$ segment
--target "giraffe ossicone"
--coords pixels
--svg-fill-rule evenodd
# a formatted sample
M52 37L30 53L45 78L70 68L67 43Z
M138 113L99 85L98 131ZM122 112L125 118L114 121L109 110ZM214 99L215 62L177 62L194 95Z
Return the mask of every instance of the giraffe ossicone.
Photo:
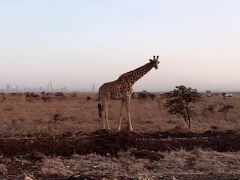
M121 100L121 105L118 130L120 131L121 129L121 124L123 113L124 107L126 108L127 112L129 127L129 131L133 131L132 123L131 120L130 107L130 103L132 92L132 87L136 81L137 81L147 73L153 68L158 69L158 66L160 62L159 60L159 56L153 56L153 59L150 59L148 63L136 69L123 74L116 80L111 82L104 83L99 89L98 96L99 103L98 106L99 117L100 117L103 123L103 129L107 129L110 130L110 127L108 119L109 107L109 103L110 99L119 100Z

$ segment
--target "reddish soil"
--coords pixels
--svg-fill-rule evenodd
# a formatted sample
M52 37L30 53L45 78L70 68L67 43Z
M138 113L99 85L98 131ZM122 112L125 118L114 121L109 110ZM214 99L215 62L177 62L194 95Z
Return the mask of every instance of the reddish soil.
M138 157L142 156L146 157L150 156L150 159L154 159L154 154L150 155L145 153L147 151L170 151L182 149L189 151L197 147L201 147L203 149L207 149L222 152L232 152L240 150L240 131L230 131L220 132L208 131L204 133L198 133L186 132L182 133L176 132L138 133L122 132L116 132L98 131L94 133L86 135L80 134L73 136L64 136L52 137L34 138L34 137L10 139L0 139L0 154L10 157L21 155L28 156L31 158L38 158L37 154L41 153L49 156L53 155L64 156L70 156L76 153L82 155L92 153L96 153L102 155L110 154L111 155L117 156L118 152L125 151L131 148L135 148L139 153L134 154Z

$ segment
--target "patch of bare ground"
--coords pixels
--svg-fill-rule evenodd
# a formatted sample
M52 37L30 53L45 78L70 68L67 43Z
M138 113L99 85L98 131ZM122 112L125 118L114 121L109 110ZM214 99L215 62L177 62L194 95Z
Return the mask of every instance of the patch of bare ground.
M126 151L130 148L134 148L140 151L163 151L161 152L170 151L174 151L183 149L189 151L190 151L197 147L221 152L235 152L240 150L240 131L226 131L222 132L218 131L208 131L203 133L199 133L176 131L175 132L171 131L151 133L141 133L119 132L109 132L101 130L87 135L71 137L60 136L37 138L29 138L19 139L14 138L0 139L0 153L9 157L17 155L24 155L29 154L33 155L37 152L50 156L70 156L74 154L78 154L83 155L93 153L104 155L116 156L119 152Z

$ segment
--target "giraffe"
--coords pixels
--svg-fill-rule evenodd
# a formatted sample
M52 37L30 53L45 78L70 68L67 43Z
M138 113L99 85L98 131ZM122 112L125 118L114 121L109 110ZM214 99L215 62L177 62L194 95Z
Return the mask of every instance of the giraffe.
M105 83L99 88L98 97L99 102L98 107L99 116L103 123L103 129L111 130L110 129L109 122L108 120L109 102L110 99L119 100L121 100L121 106L119 120L119 124L118 129L120 132L121 128L121 123L123 114L124 106L127 110L128 122L129 123L128 127L130 131L133 131L130 112L130 103L132 92L132 87L136 81L137 81L147 73L153 68L158 69L158 64L160 63L159 58L159 56L153 56L153 59L150 59L148 63L136 69L123 74L116 80L114 81Z

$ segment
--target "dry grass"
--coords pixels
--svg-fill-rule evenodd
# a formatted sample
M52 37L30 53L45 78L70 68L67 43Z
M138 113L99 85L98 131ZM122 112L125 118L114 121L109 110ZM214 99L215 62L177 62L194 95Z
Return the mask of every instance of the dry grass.
M239 167L240 165L240 152L230 153L221 153L213 151L205 151L201 149L196 149L190 152L186 152L185 150L176 151L165 153L158 153L160 160L156 161L152 161L147 159L137 159L132 153L135 149L132 149L126 152L119 153L118 157L102 156L94 154L84 155L83 156L75 155L71 157L46 157L41 161L37 161L33 162L20 157L16 158L17 157L11 158L1 157L0 172L0 177L6 177L10 178L19 176L23 174L32 177L35 179L56 179L69 177L73 175L80 175L83 177L99 177L96 179L102 179L102 177L106 177L108 179L147 179L173 179L172 177L179 179L205 179L229 179L233 177L240 177Z
M55 96L53 93L47 96L51 98L45 102L41 97L29 99L24 96L26 95L2 95L0 107L0 119L1 123L0 134L3 136L23 136L27 134L52 135L61 134L67 132L75 133L80 131L87 132L92 132L103 127L99 120L97 110L97 94L78 94L65 94L64 98ZM240 125L239 121L240 117L240 97L238 93L232 98L223 99L220 93L211 97L204 97L205 101L196 105L195 109L196 115L192 121L192 130L197 132L212 129L224 130L225 129L239 129ZM176 126L180 126L187 127L181 117L173 116L169 115L163 105L164 104L164 100L158 93L155 99L150 98L144 99L133 98L131 103L132 109L132 120L135 131L140 132L162 131L170 129ZM110 124L113 130L117 130L117 121L121 102L112 100L110 106ZM218 112L225 104L233 105L235 108L225 115L224 113ZM124 123L123 127L126 128L127 124L126 115L124 115L123 123ZM214 106L215 110L211 111L206 107L210 106Z
M131 152L120 153L118 158L106 157L93 154L85 156L80 156L76 155L69 159L64 159L60 157L48 159L44 161L42 168L44 175L54 175L69 176L69 174L78 174L91 176L122 177L127 178L158 179L156 178L165 176L169 177L174 176L174 177L183 176L192 176L212 174L229 174L237 176L240 176L239 170L240 162L240 153L220 153L212 151L204 151L200 149L197 149L191 152L187 152L183 150L180 151L167 153L163 154L165 157L158 161L151 161L144 159L137 159L133 156L131 156Z

